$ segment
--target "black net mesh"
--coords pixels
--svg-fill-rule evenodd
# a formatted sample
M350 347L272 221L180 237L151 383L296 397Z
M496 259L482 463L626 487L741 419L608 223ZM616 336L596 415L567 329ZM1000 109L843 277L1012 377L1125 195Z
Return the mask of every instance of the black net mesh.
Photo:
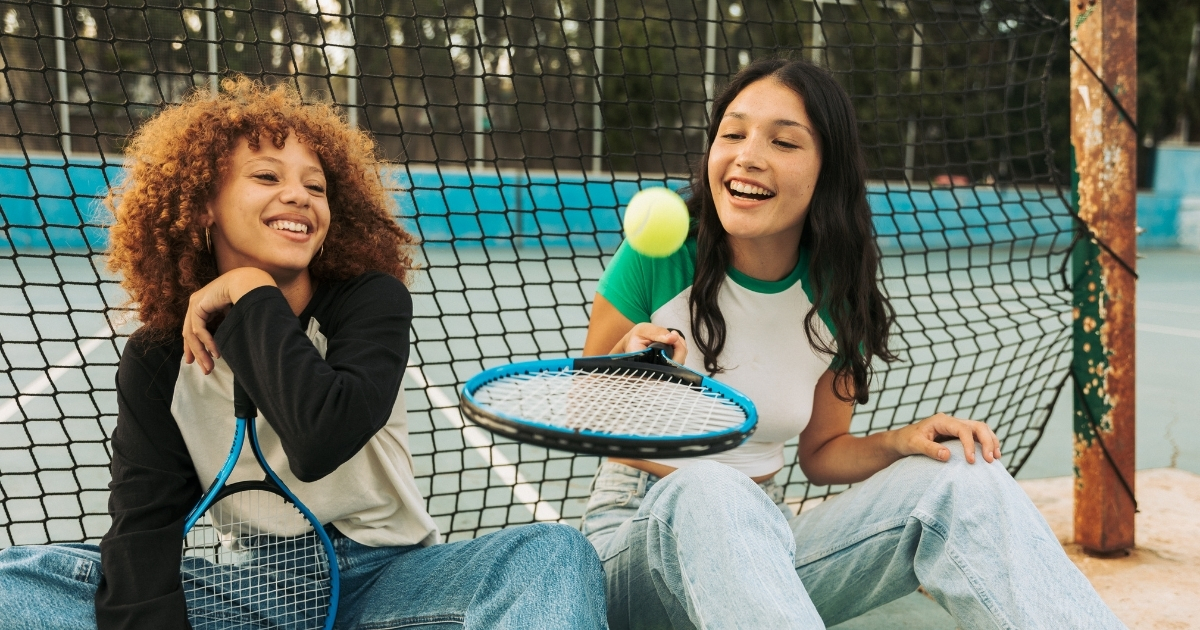
M0 3L0 522L0 545L98 539L107 529L108 438L115 424L114 374L124 339L133 326L116 282L103 271L106 218L99 201L121 169L121 142L147 115L230 72L297 84L305 96L344 104L350 123L372 130L390 160L402 222L421 236L424 270L412 286L416 306L411 364L405 382L414 461L429 509L451 541L533 519L577 523L598 459L507 442L460 420L456 390L477 370L505 362L580 353L597 278L620 241L619 209L642 184L682 185L704 149L707 105L714 90L751 59L780 54L815 58L833 71L855 100L871 172L870 197L884 258L883 282L899 314L895 347L904 360L880 371L871 403L859 408L851 428L856 435L892 428L941 410L988 421L1000 435L1007 466L1016 472L1039 438L1064 377L1069 347L1070 296L1058 274L1072 231L1052 165L1046 107L1050 62L1061 39L1060 27L1027 2L786 0L314 0L39 0ZM778 476L794 506L843 489L810 486L794 464Z

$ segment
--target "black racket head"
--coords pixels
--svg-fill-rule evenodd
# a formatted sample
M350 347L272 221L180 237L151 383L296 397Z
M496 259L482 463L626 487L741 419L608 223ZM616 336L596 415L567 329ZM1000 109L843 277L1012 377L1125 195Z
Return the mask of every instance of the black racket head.
M318 630L332 625L329 615L332 596L331 560L315 526L277 487L268 482L249 481L231 484L223 488L206 514L184 537L182 580L192 630L213 630L233 628L285 628L289 630Z
M466 418L498 434L523 442L574 452L616 457L651 458L688 457L724 451L740 445L755 429L758 414L749 399L729 387L672 362L659 348L625 355L529 362L498 367L481 373L466 383L459 407Z

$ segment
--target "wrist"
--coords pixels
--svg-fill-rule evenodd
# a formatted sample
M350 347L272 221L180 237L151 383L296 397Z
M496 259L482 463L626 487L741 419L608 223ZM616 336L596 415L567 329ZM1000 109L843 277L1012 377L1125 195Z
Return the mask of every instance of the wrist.
M227 293L231 304L236 304L246 293L263 286L277 286L276 282L266 271L253 267L243 267L229 273L227 281Z
M905 428L900 428L885 432L881 435L885 438L882 445L885 449L886 455L895 460L902 458L910 454L904 447L905 440L902 434Z

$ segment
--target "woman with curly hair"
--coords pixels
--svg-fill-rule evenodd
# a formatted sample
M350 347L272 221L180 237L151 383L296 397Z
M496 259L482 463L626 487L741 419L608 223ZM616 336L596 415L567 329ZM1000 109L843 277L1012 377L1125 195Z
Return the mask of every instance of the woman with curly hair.
M266 459L329 531L338 552L342 591L335 627L604 628L603 575L593 549L577 531L562 525L531 524L444 546L415 481L408 446L402 379L407 364L412 303L404 282L412 267L408 249L414 239L394 222L373 139L347 125L331 105L302 103L295 90L238 79L226 80L216 97L201 93L161 112L137 131L127 147L126 178L107 198L114 217L109 268L118 272L142 323L126 345L117 374L118 420L112 437L111 528L99 544L9 548L0 554L0 628L187 628L189 624L180 570L183 521L227 456L233 430L232 382L235 376L261 409L260 433Z

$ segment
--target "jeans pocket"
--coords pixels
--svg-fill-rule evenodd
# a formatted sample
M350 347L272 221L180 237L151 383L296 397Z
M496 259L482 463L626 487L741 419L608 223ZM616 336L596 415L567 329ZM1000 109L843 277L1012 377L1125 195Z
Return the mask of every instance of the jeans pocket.
M592 480L590 487L591 493L584 513L612 508L628 507L635 499L644 496L645 490L641 471L624 465L605 462L601 466Z
M619 526L636 515L644 493L644 485L640 471L624 466L606 462L601 466L591 484L591 493L588 499L582 519L581 530L587 538L595 544L607 539Z

